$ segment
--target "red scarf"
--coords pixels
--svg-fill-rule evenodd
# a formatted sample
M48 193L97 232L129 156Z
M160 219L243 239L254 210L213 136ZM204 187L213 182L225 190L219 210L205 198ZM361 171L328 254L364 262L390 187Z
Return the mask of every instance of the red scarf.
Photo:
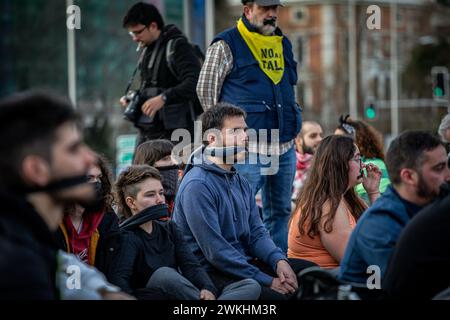
M69 251L76 255L83 261L89 264L93 264L89 260L91 248L90 246L91 238L97 228L101 222L104 216L104 209L93 213L84 213L82 217L82 227L79 234L73 225L72 221L69 215L64 216L63 222L67 230L69 241Z
M308 171L311 164L311 161L313 157L313 155L307 153L303 154L296 152L296 156L297 160L296 165L296 178L298 179L302 179L304 182L306 172Z
M296 173L294 178L293 189L292 199L294 200L297 199L298 194L300 189L302 188L307 176L308 171L310 167L312 158L313 158L313 155L307 153L303 154L296 152L296 160L297 158L296 167Z

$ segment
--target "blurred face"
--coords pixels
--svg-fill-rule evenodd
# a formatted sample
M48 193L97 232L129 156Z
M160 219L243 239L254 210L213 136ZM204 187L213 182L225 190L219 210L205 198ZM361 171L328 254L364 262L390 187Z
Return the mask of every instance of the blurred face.
M417 195L427 201L431 201L439 195L439 187L446 182L450 181L450 171L447 164L448 159L445 148L440 146L433 150L425 152L426 157L425 161L417 173Z
M50 177L49 182L77 176L86 175L95 162L95 154L83 142L79 129L72 123L66 123L57 130L57 139L52 150L52 162L50 168ZM53 193L54 197L60 201L82 201L92 199L94 196L93 188L91 184L86 183L63 189Z
M278 7L277 5L271 6L261 6L254 3L253 4L244 6L244 14L248 20L258 31L260 33L267 36L273 34L277 26Z
M358 183L362 182L361 172L362 164L361 155L359 150L357 146L355 144L355 151L353 156L351 160L349 160L349 188L351 188L358 184Z
M448 142L450 142L450 128L448 128L445 132L445 137Z
M126 199L127 204L131 210L133 215L138 213L145 209L156 205L165 203L164 190L161 181L152 178L148 178L137 185L139 190L135 198L128 196Z
M55 141L51 149L50 162L39 156L33 155L26 156L22 165L22 174L24 179L28 184L44 187L58 181L86 176L89 167L93 165L95 160L94 154L82 141L81 135L75 124L69 122L60 126L55 133ZM52 191L47 192L50 201L40 202L41 204L37 209L40 214L44 219L50 230L55 231L61 222L63 217L63 211L60 215L50 208L54 206L63 206L80 201L91 201L95 196L93 185L87 183L83 183L72 186L69 186ZM29 196L30 202L36 196L32 194Z
M303 127L300 136L296 139L299 139L300 144L302 153L314 154L323 137L322 129L320 125L313 123L305 123Z
M152 22L149 26L147 26L140 24L133 26L128 27L128 31L133 41L139 43L141 47L147 46L157 40L160 34L160 30L158 28L156 23Z

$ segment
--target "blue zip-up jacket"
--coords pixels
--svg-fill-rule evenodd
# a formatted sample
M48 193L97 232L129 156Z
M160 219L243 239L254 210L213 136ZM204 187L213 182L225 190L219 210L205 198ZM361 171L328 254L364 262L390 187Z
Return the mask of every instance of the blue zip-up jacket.
M216 269L242 279L251 278L266 286L270 286L273 278L249 263L251 259L258 258L275 269L278 261L287 259L280 249L275 245L261 220L250 185L245 178L241 177L235 170L226 171L203 158L203 163L193 165L190 170L186 172L180 185L175 204L173 219L184 233L185 238L190 245L201 264L209 271Z
M386 190L376 201L371 207L369 207L359 220L349 239L340 267L340 280L361 283L366 283L368 278L374 273L367 273L368 266L375 265L380 268L382 280L386 271L389 260L397 242L399 235L405 226L422 207L412 203L400 197L400 196L391 185Z
M246 121L249 128L257 130L267 129L267 140L272 141L270 129L279 129L279 141L283 143L294 139L300 131L302 119L300 106L295 101L294 87L297 82L297 64L294 59L290 41L284 36L282 41L285 66L282 79L276 86L264 73L236 27L234 27L221 33L214 38L213 43L222 40L228 44L233 55L233 68L226 78L221 89L220 101L227 102L240 107L245 110L247 114ZM242 19L248 30L255 31L244 15ZM276 29L276 34L282 36L280 29Z

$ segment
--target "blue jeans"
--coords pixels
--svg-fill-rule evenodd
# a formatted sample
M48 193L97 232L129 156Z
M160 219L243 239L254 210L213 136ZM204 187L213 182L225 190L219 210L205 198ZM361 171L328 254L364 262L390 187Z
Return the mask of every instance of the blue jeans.
M241 175L245 177L251 185L255 195L261 189L262 200L263 204L263 221L271 236L274 242L283 252L287 252L288 223L291 213L291 201L292 187L295 174L296 164L296 159L294 146L289 151L277 158L260 155L250 154L249 158L245 164L236 164L235 167ZM278 171L274 174L268 175L263 171L268 168L278 166Z

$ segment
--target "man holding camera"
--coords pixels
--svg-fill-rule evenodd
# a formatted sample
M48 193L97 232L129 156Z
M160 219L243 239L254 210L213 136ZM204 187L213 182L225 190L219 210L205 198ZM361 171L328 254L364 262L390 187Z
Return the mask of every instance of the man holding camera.
M162 17L157 8L151 4L139 2L129 9L123 20L123 27L127 29L133 40L138 43L139 49L143 49L137 67L141 82L139 90L132 94L128 93L120 99L120 104L126 108L125 113L126 118L135 123L133 124L140 130L136 146L147 140L162 139L171 140L172 131L181 128L188 129L193 138L193 129L196 112L196 86L201 66L192 46L178 28L173 25L165 25Z

